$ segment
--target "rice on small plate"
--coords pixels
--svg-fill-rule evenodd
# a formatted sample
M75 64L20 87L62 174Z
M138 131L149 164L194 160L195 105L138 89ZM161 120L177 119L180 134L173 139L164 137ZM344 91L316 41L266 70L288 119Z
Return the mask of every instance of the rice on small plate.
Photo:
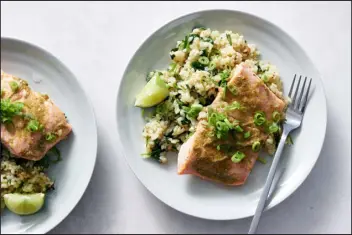
M59 151L55 148L46 156L42 160L37 162L18 158L14 157L2 144L1 146L1 210L5 208L4 195L14 193L26 194L41 193L45 193L50 190L54 189L54 182L46 173L46 171L49 167L50 160L49 159L49 155L55 154L57 158L55 162L59 161L60 159Z

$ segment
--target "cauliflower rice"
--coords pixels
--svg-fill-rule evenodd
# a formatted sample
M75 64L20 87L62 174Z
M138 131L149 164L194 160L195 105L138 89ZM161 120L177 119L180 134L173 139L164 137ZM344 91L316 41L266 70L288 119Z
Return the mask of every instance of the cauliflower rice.
M148 73L147 80L154 76L160 76L165 82L169 89L169 95L166 100L156 106L156 110L152 116L146 118L147 122L143 130L143 136L146 142L146 150L145 157L150 157L162 163L167 163L166 153L171 151L178 152L182 144L195 132L195 128L198 120L205 117L207 113L201 112L202 108L212 103L218 91L218 88L224 85L230 78L231 71L240 63L244 63L250 66L253 70L278 97L283 98L282 93L282 85L277 68L273 65L259 59L260 54L255 45L247 43L243 36L237 33L230 31L220 32L216 30L201 28L196 28L181 41L177 41L175 48L171 50L170 54L172 62L167 70L156 70ZM275 151L275 145L271 148ZM273 141L269 142L273 145Z

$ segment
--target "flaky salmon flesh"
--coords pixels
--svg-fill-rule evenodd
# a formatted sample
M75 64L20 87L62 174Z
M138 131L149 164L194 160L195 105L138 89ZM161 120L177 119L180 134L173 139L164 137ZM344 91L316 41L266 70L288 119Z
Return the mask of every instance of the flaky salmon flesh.
M178 155L178 174L191 174L202 178L208 180L232 186L240 185L244 184L254 165L258 157L258 152L252 151L252 144L254 140L263 143L270 137L264 126L257 126L254 122L254 115L258 110L264 113L268 122L272 122L272 116L273 112L277 112L283 117L286 103L272 92L257 75L255 75L249 67L242 63L235 68L227 84L228 90L220 88L217 96L211 105L206 108L209 112L210 108L220 113L225 113L226 106L234 102L238 102L244 108L226 111L227 117L231 123L235 121L240 123L243 129L243 133L238 133L226 140L219 140L210 135L212 129L209 125L206 118L200 120L197 125L195 133L182 145ZM231 160L231 155L223 151L219 151L218 146L224 144L231 146L236 151L241 151L246 157L241 161L236 163ZM246 139L242 134L249 131L252 137ZM235 88L236 92L228 92L231 87Z
M3 106L3 101L10 103L22 103L23 107L20 114L12 117L12 120L5 122L1 122L1 142L11 153L17 157L36 161L42 159L48 151L59 142L67 137L70 133L72 129L70 124L67 121L65 115L53 102L47 95L32 91L27 82L12 75L6 73L1 70L1 100ZM32 123L37 124L34 127L28 126Z

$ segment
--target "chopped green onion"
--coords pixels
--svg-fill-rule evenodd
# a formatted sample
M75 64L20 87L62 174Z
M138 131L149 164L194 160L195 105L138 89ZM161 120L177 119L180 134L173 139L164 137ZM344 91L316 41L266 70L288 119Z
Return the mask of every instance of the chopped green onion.
M232 46L232 40L231 35L227 34L226 35L227 39L230 45Z
M187 112L187 116L190 118L195 119L201 111L203 108L203 106L199 104L193 104L189 110Z
M52 133L47 133L45 138L46 138L47 141L51 141L50 142L55 140L56 139L56 135Z
M264 124L266 122L265 113L261 111L259 111L255 113L254 117L254 121L255 125L260 126Z
M231 157L232 162L237 163L241 162L246 156L243 152L237 151L232 157L232 159Z
M9 99L1 99L1 112L0 114L2 123L7 123L12 122L12 118L17 115L21 115L22 114L22 110L24 106L24 103L20 102L11 102L11 100Z
M223 87L224 91L223 94L223 98L227 97L226 96L227 84L227 78L231 75L229 74L231 73L226 70L224 70L221 74L220 72L220 76L221 80L219 84L220 87Z
M19 87L18 83L14 81L12 81L8 84L10 84L11 89L13 92L17 92Z
M244 133L244 138L247 139L251 136L251 132L249 131L248 131Z
M216 145L218 146L216 147L219 152L220 149L220 145Z
M221 74L220 72L220 76L222 80L226 80L230 75L230 72L228 70L224 70Z
M218 121L216 124L217 129L219 130L223 130L227 129L228 126L227 126L225 122Z
M207 57L203 56L201 56L198 60L198 62L204 65L208 65L209 63L209 59Z
M279 112L275 111L274 113L273 111L272 117L274 122L278 122L281 118L281 116Z
M275 132L279 131L279 127L275 122L273 123L269 126L269 132L272 133L277 133Z
M265 113L261 111L256 111L258 112L255 112L254 118L257 119L261 117L265 117Z
M259 141L254 141L252 145L252 149L255 153L256 152L260 151L261 147L261 145Z
M255 122L255 124L260 126L261 125L264 123L265 123L265 118L263 117L258 118Z
M213 61L212 61L209 63L208 70L214 70L216 67L216 63Z
M268 162L263 158L259 157L257 159L260 163L265 164Z
M238 125L234 127L234 130L238 132L243 132L243 129Z
M42 129L43 127L37 120L33 119L29 121L27 125L27 130L31 132L35 132Z
M289 135L288 135L286 140L285 143L289 145L293 145L293 141L291 136Z
M219 139L226 139L228 136L229 131L233 129L233 125L232 125L224 114L219 113L215 112L211 109L208 109L208 124L214 128L214 132L215 136Z

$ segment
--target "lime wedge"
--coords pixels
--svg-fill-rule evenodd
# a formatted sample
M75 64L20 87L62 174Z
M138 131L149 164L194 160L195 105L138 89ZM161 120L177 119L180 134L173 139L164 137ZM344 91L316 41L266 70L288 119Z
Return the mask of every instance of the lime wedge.
M38 194L5 194L4 196L4 200L7 208L11 211L19 215L28 215L33 214L40 210L42 207L44 203L45 194L41 193L36 193Z
M151 78L151 79L144 87L140 93L136 96L135 106L141 107L144 108L151 107L163 101L169 94L169 92L167 86L158 73Z

